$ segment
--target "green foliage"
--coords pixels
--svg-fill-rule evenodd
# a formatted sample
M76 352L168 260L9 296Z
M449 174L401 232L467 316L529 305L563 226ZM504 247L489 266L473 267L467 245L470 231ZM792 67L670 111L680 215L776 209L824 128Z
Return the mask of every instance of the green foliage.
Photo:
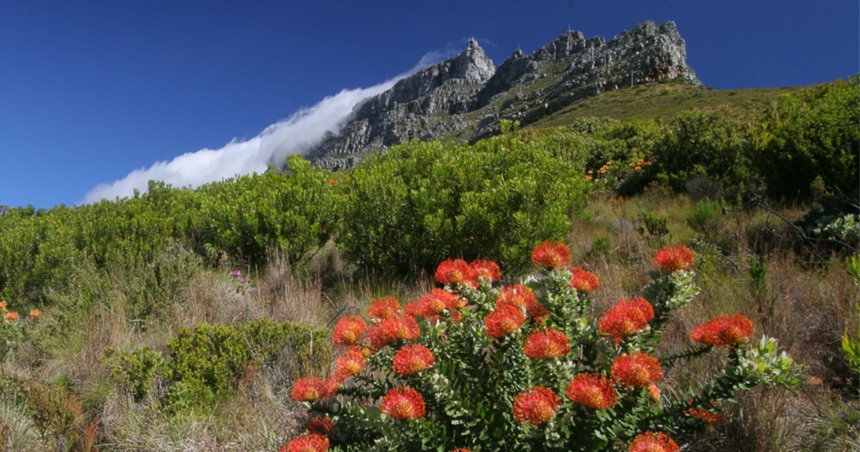
M669 239L670 233L667 224L667 218L653 214L647 211L642 211L640 215L643 225L638 228L639 233L643 236L654 240L659 243L662 243Z
M407 143L354 169L342 184L345 198L337 241L349 258L363 268L397 270L429 269L448 255L472 259L481 257L497 260L504 268L516 271L523 268L533 247L542 237L563 238L570 228L570 216L583 208L588 187L575 165L553 157L553 152L543 141L523 139L514 135L503 135L478 142L470 146L438 143Z
M117 382L126 386L136 402L140 402L147 397L156 373L163 364L162 353L148 348L139 348L130 353L107 348L104 354L104 360L109 365L112 375Z
M207 235L218 249L223 250L232 256L242 258L253 264L265 264L269 252L284 251L291 263L299 263L307 252L317 248L328 240L336 213L335 200L329 183L331 172L312 168L309 162L298 156L289 156L289 175L283 175L271 167L266 173L240 177L228 184L213 184L203 189L209 195L204 198L202 210L204 217L208 219Z
M307 404L312 415L328 415L334 419L335 429L330 437L336 450L449 450L462 447L477 450L560 450L571 451L620 450L642 431L655 430L679 433L701 429L704 422L685 413L685 409L735 401L735 393L759 385L798 386L798 369L784 352L778 352L774 339L764 338L758 343L743 343L729 347L729 360L724 371L702 386L680 393L654 398L647 385L625 386L611 369L619 356L639 351L659 357L661 337L672 314L689 303L698 294L693 271L651 271L651 283L641 291L654 310L653 320L636 332L614 342L595 319L590 319L591 305L590 295L571 288L572 273L564 267L543 270L526 282L548 314L539 321L527 321L501 337L490 338L489 317L503 310L496 304L500 289L483 279L478 287L454 284L444 287L469 301L460 312L463 320L453 321L453 308L421 320L421 335L414 341L428 348L435 358L431 367L409 375L399 375L391 369L396 350L411 341L395 341L374 351L367 359L367 368L339 388L337 400L325 396ZM586 372L612 377L611 391L617 391L617 401L604 408L589 408L564 396L573 376ZM550 389L562 399L551 415L531 426L516 420L515 401L525 389L539 386ZM388 412L380 412L375 401L393 389L407 386L421 393L427 414L414 419L400 419ZM571 351L543 359L527 356L529 336L554 328L571 346ZM678 359L690 359L714 351L712 346L701 346L689 353L659 358L664 367Z
M860 167L860 104L860 82L857 77L852 77L847 81L839 81L807 88L797 95L783 95L760 117L759 132L756 137L756 165L767 185L769 194L777 197L796 196L808 196L812 193L813 183L819 177L825 186L837 188L845 193L857 193Z
M217 325L199 324L192 330L184 328L166 344L166 355L146 347L129 352L109 351L106 357L106 364L116 379L139 401L145 399L155 378L163 381L167 388L167 393L161 402L166 409L173 411L201 406L233 393L242 378L250 378L256 372L279 361L287 361L290 367L284 370L288 375L316 371L316 363L330 359L331 351L326 332L308 325L288 322L281 323L261 320L230 325Z
M711 200L705 199L696 203L693 210L690 214L687 220L688 224L696 231L705 235L713 235L719 231L723 222L723 210L725 207L725 202L722 200Z

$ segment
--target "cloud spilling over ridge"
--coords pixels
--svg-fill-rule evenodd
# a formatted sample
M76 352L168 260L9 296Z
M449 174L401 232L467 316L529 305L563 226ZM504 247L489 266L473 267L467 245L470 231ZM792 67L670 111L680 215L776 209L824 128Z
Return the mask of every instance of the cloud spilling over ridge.
M85 196L84 203L92 203L100 200L131 196L135 189L145 193L149 180L161 180L175 187L198 186L238 175L264 172L270 163L284 162L287 155L304 153L319 142L329 132L338 133L356 104L363 100L390 89L397 81L413 73L452 56L452 51L426 53L413 68L402 74L377 85L366 88L345 89L334 95L325 98L313 106L299 110L286 119L268 127L255 137L245 141L234 140L219 149L203 149L181 155L169 161L160 161L147 168L141 168L133 171L124 178L113 182L98 185Z

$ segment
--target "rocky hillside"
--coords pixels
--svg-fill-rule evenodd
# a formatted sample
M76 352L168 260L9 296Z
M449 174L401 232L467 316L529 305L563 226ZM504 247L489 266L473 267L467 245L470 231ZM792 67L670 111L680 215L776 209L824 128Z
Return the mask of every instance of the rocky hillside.
M517 120L526 125L559 111L585 98L623 87L668 79L679 80L690 85L702 85L686 62L685 43L673 22L658 24L647 20L607 41L602 37L587 38L580 32L568 31L528 56L518 49L497 68L475 39L471 40L465 50L456 57L425 69L402 80L389 90L359 104L339 135L330 135L310 152L309 157L318 166L330 169L349 168L370 155L407 140L451 139L473 141L497 133L500 119Z
M11 208L10 206L2 205L0 205L0 217L4 216Z

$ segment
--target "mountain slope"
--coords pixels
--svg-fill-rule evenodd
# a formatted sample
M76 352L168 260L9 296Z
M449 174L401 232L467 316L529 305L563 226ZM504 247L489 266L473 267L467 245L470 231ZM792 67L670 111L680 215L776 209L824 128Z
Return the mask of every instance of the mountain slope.
M405 78L389 90L358 104L340 134L328 136L310 152L309 156L316 166L332 169L348 168L358 163L371 154L411 139L430 140L447 138L472 141L497 133L500 119L519 120L524 126L564 109L582 99L623 87L670 79L694 86L702 85L686 62L685 43L673 22L658 24L647 20L608 41L601 37L586 38L581 32L568 31L528 56L517 50L497 68L475 40L471 40L465 50L455 57Z

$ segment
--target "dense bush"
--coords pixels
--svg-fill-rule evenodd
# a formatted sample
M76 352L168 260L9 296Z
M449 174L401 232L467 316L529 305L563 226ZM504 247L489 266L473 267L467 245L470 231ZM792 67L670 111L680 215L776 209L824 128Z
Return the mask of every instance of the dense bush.
M291 367L283 370L292 375L314 371L316 362L324 361L330 357L331 349L322 330L302 324L272 322L262 319L233 325L197 325L193 330L181 329L178 335L166 343L166 354L147 348L137 349L131 352L107 350L106 362L116 380L123 385L136 400L143 400L149 395L153 381L161 380L168 391L161 401L166 409L174 410L204 405L233 392L242 376L247 378L280 359Z
M451 255L471 259L481 257L492 258L513 272L524 267L529 253L540 237L563 238L570 228L570 216L584 207L588 187L578 168L572 163L556 159L540 140L522 140L508 134L481 141L472 146L438 143L407 143L356 168L341 184L345 199L337 241L352 261L366 268L412 270L429 269L446 256Z
M290 393L294 401L305 403L314 417L308 424L309 434L292 440L282 450L303 450L302 445L317 444L316 451L334 450L495 450L518 451L541 450L616 450L624 446L635 452L648 450L679 451L678 445L665 433L676 436L725 420L722 404L733 401L735 392L759 385L797 385L799 376L790 357L777 351L776 340L765 337L755 342L753 323L741 314L720 315L693 328L689 352L661 357L659 342L672 313L688 304L699 292L693 281L693 252L682 246L662 248L655 257L651 283L636 298L620 301L597 319L589 319L590 293L600 286L596 275L570 265L570 251L562 244L545 242L533 250L532 259L543 271L523 284L493 287L502 275L491 261L445 261L437 268L436 279L445 289L436 289L404 308L392 297L374 301L369 311L369 325L359 316L346 316L334 327L333 342L344 348L329 379L307 378L298 380ZM713 379L689 390L663 394L656 384L671 365L725 349L727 367Z

